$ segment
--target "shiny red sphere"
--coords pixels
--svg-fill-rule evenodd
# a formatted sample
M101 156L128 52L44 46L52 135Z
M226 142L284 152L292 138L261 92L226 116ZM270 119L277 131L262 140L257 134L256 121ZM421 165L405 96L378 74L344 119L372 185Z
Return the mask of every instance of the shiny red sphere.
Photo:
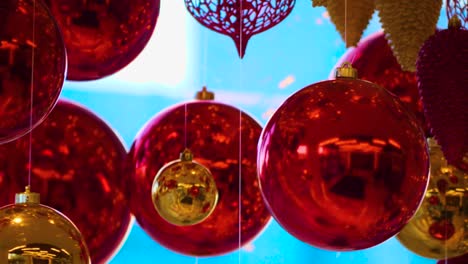
M256 172L257 144L261 131L261 126L248 115L233 107L212 101L201 100L174 106L156 115L143 129L135 140L129 154L128 172L129 182L127 195L131 202L131 209L141 227L155 240L162 245L178 253L197 256L210 256L223 254L237 249L257 236L264 228L271 218L261 196ZM212 214L203 222L190 226L176 226L165 221L157 212L152 203L151 192L153 181L159 170L167 163L178 159L185 146L185 136L187 142L186 146L193 152L193 159L210 170L215 180L219 195L217 205ZM239 167L239 159L243 161ZM185 130L185 119L187 123Z
M369 82L350 78L341 78L337 80L317 83L307 87L294 94L285 101L270 119L263 131L259 143L258 164L260 184L263 196L273 216L283 228L297 238L318 248L339 251L364 249L378 244L395 235L411 218L422 200L428 181L429 159L424 135L413 115L409 114L397 98L382 88Z
M41 123L48 115L56 103L63 85L67 62L64 43L56 22L42 1L26 0L2 0L0 6L0 144L19 138ZM31 88L32 92L32 110L31 107Z
M67 79L79 81L100 79L116 72L123 68L136 58L146 45L155 29L160 7L160 0L44 0L58 22L63 34L67 50L67 55L69 61Z
M383 32L377 32L367 37L360 42L357 47L349 49L340 59L330 74L330 79L335 79L335 68L339 67L346 61L350 62L354 68L358 71L358 78L372 82L386 89L396 95L403 103L417 118L427 135L431 135L424 116L422 104L419 94L416 76L415 72L404 71L401 67L394 55Z
M106 263L120 247L128 231L131 221L131 216L127 201L123 193L118 187L123 175L123 167L126 155L126 151L121 141L111 128L95 115L82 107L66 101L60 100L49 116L42 124L32 131L32 150L31 154L32 162L29 164L29 137L26 136L13 142L0 146L0 205L5 205L14 202L15 193L23 191L28 182L28 172L31 165L31 190L41 194L41 203L57 209L71 219L81 232L84 237L89 249L93 263Z

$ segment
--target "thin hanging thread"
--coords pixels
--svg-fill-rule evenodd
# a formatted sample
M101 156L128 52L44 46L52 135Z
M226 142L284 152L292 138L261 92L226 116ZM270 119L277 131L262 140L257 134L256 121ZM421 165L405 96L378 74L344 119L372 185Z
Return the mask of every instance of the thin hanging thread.
M238 264L242 263L241 262L241 248L242 244L241 239L242 239L241 228L242 222L241 224L242 217L241 219L242 201L241 197L242 195L242 147L241 149L242 143L242 112L243 111L239 110L239 155L238 168L239 172L238 179L239 177L238 186L239 193L238 198L238 205L239 209L238 214ZM240 11L239 9L240 15L240 44L241 52L243 49L243 1L240 1ZM240 87L242 91L242 83L243 79L242 72L242 58L240 61L239 67Z
M29 188L31 185L31 181L32 161L32 136L33 130L32 132L33 116L33 101L34 79L35 57L35 36L36 4L36 0L33 0L33 7L32 30L32 53L31 70L31 74L30 97L30 115L29 126L30 130L29 135L29 150L28 156L29 154L28 160L29 158L28 180L28 184Z
M204 47L203 48L204 51L203 65L203 86L206 86L207 79L208 63L208 47L207 49L208 43L208 31L207 33L205 29L204 31L203 38L203 43Z
M187 103L185 103L184 106L184 149L187 149Z
M347 46L347 0L345 0L345 5L344 9L345 7L344 20L344 34L345 46Z

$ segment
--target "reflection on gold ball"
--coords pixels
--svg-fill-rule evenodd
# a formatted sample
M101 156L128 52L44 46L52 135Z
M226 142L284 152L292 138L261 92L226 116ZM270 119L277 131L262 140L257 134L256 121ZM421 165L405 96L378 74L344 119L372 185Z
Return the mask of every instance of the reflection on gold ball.
M430 182L422 204L416 214L397 236L398 240L408 249L424 257L438 259L451 258L465 254L468 250L468 174L452 166L448 165L439 146L434 139L429 139L431 170Z
M89 253L82 236L74 224L66 217L57 211L47 206L42 205L38 202L31 202L17 203L0 208L0 263L6 263L3 261L8 260L7 264L28 263L49 263L72 264L87 264L91 263Z
M216 205L218 198L218 191L213 176L207 168L196 162L192 161L192 155L189 150L185 150L181 155L180 159L167 164L158 172L153 183L152 192L152 198L154 206L161 217L172 224L182 226L193 225L201 222L207 218L213 211Z

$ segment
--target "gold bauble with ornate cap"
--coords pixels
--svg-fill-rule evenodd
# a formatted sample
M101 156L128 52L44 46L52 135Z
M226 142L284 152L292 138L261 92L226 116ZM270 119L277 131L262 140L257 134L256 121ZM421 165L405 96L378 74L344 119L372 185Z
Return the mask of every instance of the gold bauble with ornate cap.
M90 264L91 262L89 253L84 240L80 232L74 224L64 215L52 208L39 203L39 194L31 192L28 185L25 192L16 194L16 203L0 208L0 263L16 264L17 263L44 263L77 264Z

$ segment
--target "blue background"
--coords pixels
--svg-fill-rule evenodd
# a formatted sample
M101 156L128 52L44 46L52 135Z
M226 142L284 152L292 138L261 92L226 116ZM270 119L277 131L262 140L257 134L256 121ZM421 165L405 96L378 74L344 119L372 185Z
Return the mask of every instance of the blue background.
M66 82L61 96L83 104L107 121L124 140L129 149L138 131L150 118L166 107L190 99L204 85L216 93L217 100L229 103L248 112L264 125L273 112L288 96L305 86L327 78L335 63L346 50L344 44L327 15L325 8L312 8L310 1L298 0L290 16L277 26L251 38L243 61L238 58L234 43L230 38L205 29L188 14L181 0L161 1L161 12L156 29L150 42L138 58L123 70L109 77L97 81L83 82ZM135 223L122 247L110 262L111 264L130 263L292 263L355 263L404 264L408 263L423 264L432 264L436 261L420 257L408 251L393 238L370 249L343 253L320 250L303 243L291 236L272 220L264 232L255 240L243 248L230 254L208 258L199 258L184 256L166 249L153 240ZM364 35L368 35L382 29L375 13L373 18ZM443 9L437 26L446 28L447 20Z

